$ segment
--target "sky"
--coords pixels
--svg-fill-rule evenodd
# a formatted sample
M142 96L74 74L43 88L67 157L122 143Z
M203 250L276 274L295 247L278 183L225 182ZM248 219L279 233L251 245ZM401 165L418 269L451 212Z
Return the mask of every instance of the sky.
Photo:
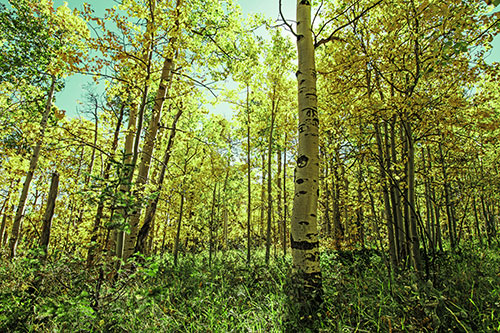
M92 81L91 77L78 74L67 77L64 89L56 94L56 104L60 109L65 110L68 116L75 116L78 114L77 110L82 107L76 101L85 99L85 86ZM275 20L279 18L278 0L236 0L241 7L244 15L264 12L265 16ZM106 8L109 8L117 4L114 0L66 0L70 8L82 9L83 2L87 2L91 4L97 16L103 17ZM283 12L286 18L293 21L295 18L295 10L296 0L282 0ZM493 40L493 48L486 62L500 62L500 35ZM230 118L232 113L231 108L228 104L219 104L210 110L216 113L223 114L226 118ZM57 7L64 4L64 0L54 0L54 6ZM0 0L0 3L8 4L8 0Z

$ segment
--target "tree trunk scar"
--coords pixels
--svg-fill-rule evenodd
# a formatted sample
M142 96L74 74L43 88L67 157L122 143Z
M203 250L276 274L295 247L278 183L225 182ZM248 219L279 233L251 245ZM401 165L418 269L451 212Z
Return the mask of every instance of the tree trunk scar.
M307 156L303 155L299 157L297 161L297 166L298 168L302 168L306 166L308 164L309 158Z

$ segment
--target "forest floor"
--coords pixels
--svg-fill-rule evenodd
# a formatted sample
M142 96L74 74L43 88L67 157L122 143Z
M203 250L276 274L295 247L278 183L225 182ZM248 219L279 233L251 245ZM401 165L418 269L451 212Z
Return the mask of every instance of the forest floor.
M111 267L101 264L86 270L84 260L74 257L62 256L56 260L50 259L44 264L32 253L10 263L3 258L0 267L0 332L43 332L47 331L94 332L307 332L301 325L304 319L297 315L288 296L290 258L277 258L267 267L260 252L255 253L252 264L246 265L243 252L233 250L218 253L210 268L207 254L187 254L180 258L178 266L174 267L171 255L141 259L133 272L123 272L114 283L110 277ZM373 249L348 252L322 251L324 299L323 307L314 320L315 331L326 332L500 332L500 249L471 246L452 253L447 252L437 255L429 266L430 274L422 278L409 271L397 274L388 274L386 259Z

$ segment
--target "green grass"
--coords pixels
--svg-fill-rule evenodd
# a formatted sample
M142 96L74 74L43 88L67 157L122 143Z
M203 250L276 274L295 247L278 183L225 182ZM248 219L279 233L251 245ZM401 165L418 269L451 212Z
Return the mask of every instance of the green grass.
M82 259L67 257L43 265L36 259L20 259L11 263L4 261L0 267L0 332L37 332L52 331L95 332L261 332L304 331L301 318L289 304L288 277L290 258L274 260L269 267L264 266L263 253L259 252L251 265L247 267L239 252L230 251L218 256L209 269L207 254L181 256L178 267L173 267L171 255L142 259L133 273L124 271L114 284L111 279L112 263L86 270ZM432 279L420 280L412 271L390 276L383 260L376 251L345 253L324 251L322 257L324 293L324 305L315 321L315 329L324 332L491 332L500 330L500 253L498 249L482 249L469 247L456 254L444 253L436 259Z

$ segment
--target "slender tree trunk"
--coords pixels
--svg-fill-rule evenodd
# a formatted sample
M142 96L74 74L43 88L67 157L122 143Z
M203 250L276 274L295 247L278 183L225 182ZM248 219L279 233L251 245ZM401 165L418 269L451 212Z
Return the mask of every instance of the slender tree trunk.
M356 230L357 240L360 244L362 249L365 247L364 240L364 235L363 222L364 218L362 202L363 202L363 193L362 189L363 179L363 168L362 168L364 156L362 154L360 157L360 162L358 166L358 174L357 181L358 179L357 200L357 204L358 206L356 210ZM390 202L389 205L390 207Z
M247 264L250 264L251 246L251 212L252 208L251 203L251 152L250 131L251 125L250 120L251 120L250 116L249 97L249 87L247 83L246 96L247 123L247 197L248 201L247 208Z
M409 230L410 234L410 248L413 265L416 271L420 271L422 266L421 263L420 246L417 228L417 215L415 198L415 152L413 136L411 124L409 121L405 121L407 141L408 141L408 203L410 214L410 226Z
M443 251L442 236L441 226L440 215L440 204L438 204L436 200L436 196L433 189L432 189L431 193L432 199L434 203L435 210L436 226L436 243L439 247L439 249L442 253Z
M183 213L184 204L185 198L185 191L182 189L183 185L181 187L182 194L181 192L181 199L180 206L179 215L176 234L173 254L174 258L174 266L177 266L178 258L179 244L181 228Z
M272 104L270 133L269 135L268 150L267 173L267 215L266 246L265 261L266 265L269 265L270 253L271 242L272 220L272 174L271 170L272 154L273 132L274 127L274 123L277 110L277 102L273 99Z
M223 207L222 215L223 223L223 249L225 250L227 249L228 237L228 218L227 197L227 186L229 178L230 167L230 163L231 157L228 157L228 163L226 169L226 174L224 182L223 195L224 196L222 202L224 206Z
M48 248L50 237L51 230L52 220L54 214L56 198L57 198L59 182L59 175L56 171L52 174L52 178L46 208L43 220L41 237L40 240L40 245L42 249L43 253L43 260L47 259L48 252Z
M329 237L331 233L330 209L330 200L331 192L330 187L328 182L329 176L329 163L328 158L326 152L323 153L324 165L324 177L325 199L325 214L324 212L325 224L324 231L327 237Z
M146 75L143 86L141 100L137 114L137 125L136 134L133 146L133 152L131 164L131 172L128 180L130 184L132 181L135 168L137 163L139 152L139 146L142 130L145 110L147 105L150 88L150 82L154 40L155 38L153 28L155 24L155 9L157 0L149 0L148 2L150 13L146 25L146 35L147 37L144 49L144 57L143 55Z
M286 257L287 245L288 234L287 231L287 216L288 210L287 199L286 180L287 176L286 169L287 160L286 155L287 151L286 146L287 140L287 136L285 132L285 143L283 155L283 204L284 208L283 215L283 256Z
M478 216L476 200L476 196L474 194L473 197L473 206L475 222L476 234L479 240L481 246L483 245L483 241L482 236L480 229L480 225Z
M10 259L15 258L19 237L20 239L20 230L26 202L30 186L38 161L46 129L49 116L51 112L53 95L55 90L56 81L56 77L52 75L52 80L45 108L40 125L40 133L32 154L28 171L26 175L18 205L11 231L11 235L9 243Z
M105 197L101 191L101 194L98 205L91 234L90 244L88 249L87 258L87 267L91 267L94 261L95 255L95 250L97 246L97 242L99 235L99 230L101 227L101 223L104 212ZM106 162L106 166L103 173L103 182L107 182L109 180L112 162L115 156L114 152L115 152L118 146L118 142L121 125L123 119L125 107L125 103L122 103L116 125L114 133L113 138L111 149L111 155Z
M322 302L322 280L320 264L319 241L317 223L317 205L319 194L319 133L318 129L319 121L317 106L315 57L311 25L311 2L307 0L297 0L297 30L298 68L297 74L298 88L298 104L299 122L298 155L295 182L295 191L291 227L291 244L293 260L293 270L296 283L297 302L301 305L301 316L316 313L319 306Z
M212 263L213 243L213 239L214 217L215 213L216 197L217 183L215 183L214 186L212 198L212 202L211 213L209 221L210 221L209 226L209 267L211 267Z
M121 173L119 176L121 185L119 189L120 199L118 203L119 208L117 213L119 216L121 226L116 230L115 253L117 258L123 258L124 238L125 233L123 229L123 225L127 219L129 210L127 196L129 195L131 183L129 182L130 176L133 172L132 159L134 139L135 135L139 135L141 134L136 132L136 126L137 118L136 109L133 104L130 108L127 131L125 137L125 142L123 162L123 166L121 169Z
M265 221L264 223L266 208L266 202L265 198L266 194L266 170L265 151L263 150L261 155L262 159L262 163L261 167L262 173L261 196L260 215L260 222L259 231L260 239L264 239L264 231Z
M167 205L165 209L165 212L166 216L164 220L165 221L163 224L163 230L162 241L160 251L163 253L165 251L166 247L165 242L166 244L166 237L168 228L170 225L170 206L172 198L173 197L169 196L167 201Z
M404 162L404 171L402 191L403 202L403 206L404 238L404 250L406 263L411 260L410 237L410 206L408 198L409 198L409 151L407 135L405 132L405 126L402 121L400 130L401 134L401 140L403 143L403 154L402 154Z
M277 190L276 197L277 203L276 201L278 220L278 231L275 237L276 239L277 237L277 242L279 242L282 234L283 234L283 216L282 212L283 212L281 192L282 194L282 187L281 182L282 184L281 173L281 155L282 153L280 148L278 148L276 158L277 156L277 169L276 180Z
M454 220L450 192L449 182L447 176L447 172L444 159L442 148L442 144L439 142L439 150L442 167L443 181L444 190L445 196L446 209L448 220L448 227L450 242L452 250L455 248L456 242L456 235L454 231L453 224L454 226Z
M7 219L8 213L8 207L5 207L5 210L3 211L2 220L0 228L0 247L3 247L3 244L4 234L6 234Z
M431 199L430 196L430 181L428 176L431 168L429 159L429 168L427 165L425 155L426 155L425 148L422 147L422 160L424 180L424 190L426 209L426 217L427 219L426 226L429 243L429 247L433 253L435 250L435 241L434 243L435 238L434 217Z
M399 264L406 256L404 241L404 237L405 239L401 202L401 191L400 184L397 177L395 173L392 178L391 187L391 199L393 210L393 215L395 227L395 240L397 257ZM391 159L392 165L396 166L398 161L397 157L395 140L396 138L395 132L396 120L396 116L393 116L391 120L390 139L390 143ZM393 169L388 164L388 172Z
M2 224L4 220L5 222L5 228L3 233L2 234L2 238L0 238L0 243L2 247L6 246L7 245L8 237L8 229L7 229L12 220L12 217L14 213L15 206L13 204L9 206L11 207L10 208L6 208L6 212L4 214Z
M13 190L16 187L20 180L15 181L13 179L10 185L4 202L0 211L3 213L2 218L2 220L0 228L0 248L4 246L4 238L5 240L8 233L7 232L7 227L11 217L11 213L9 210L10 203Z
M488 244L491 245L492 239L492 235L490 223L489 214L487 207L485 203L484 195L482 193L480 196L482 208L483 216L485 224L486 233L487 233Z
M388 187L388 181L386 172L384 166L385 157L383 153L383 149L381 136L379 124L374 124L375 129L375 133L379 157L378 156L380 175L382 183L382 191L385 209L385 213L387 229L388 233L389 249L390 260L393 270L397 265L396 247L395 242L394 229L392 212L390 202Z
M334 180L332 180L332 190L333 212L334 240L335 244L335 249L340 250L341 246L341 242L344 237L344 230L341 219L340 205L341 191L340 180L340 176L338 170L340 167L340 155L337 149L335 153L335 158L336 162L331 164L331 172L334 176Z

